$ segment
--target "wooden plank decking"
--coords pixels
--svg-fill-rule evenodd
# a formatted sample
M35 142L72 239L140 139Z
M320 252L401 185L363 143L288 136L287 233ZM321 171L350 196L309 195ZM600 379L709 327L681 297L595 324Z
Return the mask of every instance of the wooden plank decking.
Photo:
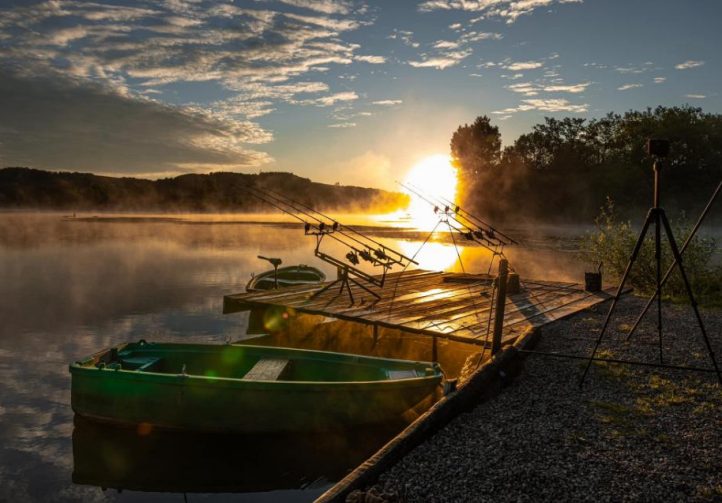
M356 302L352 305L346 292L340 294L336 286L316 297L312 297L322 286L299 286L264 292L233 294L224 297L224 313L229 313L271 306L288 307L303 313L319 315L478 344L485 344L492 306L493 282L492 276L412 270L388 275L383 289L373 289L382 296L378 301L357 286L351 285ZM598 293L585 292L580 284L523 279L520 293L507 296L502 343L507 344L531 327L538 327L582 310L611 298L612 293L609 289Z

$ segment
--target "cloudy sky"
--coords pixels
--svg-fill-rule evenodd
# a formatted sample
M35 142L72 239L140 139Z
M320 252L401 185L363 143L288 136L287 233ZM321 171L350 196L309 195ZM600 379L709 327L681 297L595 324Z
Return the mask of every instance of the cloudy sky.
M0 0L0 165L150 177L169 176L188 172L285 170L321 181L394 188L393 182L424 156L448 152L449 137L457 126L484 114L491 116L508 144L546 116L592 117L650 106L689 104L722 113L722 79L722 2L711 0L242 0L230 1L184 0L115 2Z

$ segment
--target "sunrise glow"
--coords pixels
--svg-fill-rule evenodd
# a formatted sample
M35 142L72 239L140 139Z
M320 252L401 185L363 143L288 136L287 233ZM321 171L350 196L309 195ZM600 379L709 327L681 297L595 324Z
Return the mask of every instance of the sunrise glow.
M405 178L403 183L406 187L402 189L412 198L406 212L411 216L413 225L422 230L432 230L439 220L431 202L442 204L442 200L454 201L456 197L457 185L457 171L448 155L439 154L428 157L414 165Z

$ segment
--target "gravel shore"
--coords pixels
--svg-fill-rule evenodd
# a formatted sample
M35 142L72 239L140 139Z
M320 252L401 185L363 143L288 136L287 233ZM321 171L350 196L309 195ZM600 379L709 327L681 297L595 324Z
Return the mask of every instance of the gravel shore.
M367 493L355 492L347 500L356 502L388 500L429 501L722 501L722 390L713 374L601 363L593 364L582 392L577 385L586 361L531 355L526 359L524 372L497 397L460 416L394 466ZM629 343L623 339L644 303L640 298L627 297L620 303L601 348L600 356L658 362L658 342L655 325L656 311L652 310ZM708 367L712 366L689 305L664 305L664 351L667 363ZM606 304L545 327L536 350L588 355L610 304ZM722 360L722 310L706 310L702 313L718 361Z

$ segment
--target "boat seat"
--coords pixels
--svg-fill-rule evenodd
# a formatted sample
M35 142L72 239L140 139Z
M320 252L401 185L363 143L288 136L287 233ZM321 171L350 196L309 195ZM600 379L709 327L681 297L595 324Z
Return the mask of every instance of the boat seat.
M390 380L394 380L414 378L418 377L418 376L415 370L388 370L387 375Z
M278 380L289 365L289 360L285 359L278 359L262 358L244 375L243 380L256 380L273 381Z
M127 370L147 371L156 364L162 360L158 357L140 356L138 357L130 357L121 359L122 367Z

